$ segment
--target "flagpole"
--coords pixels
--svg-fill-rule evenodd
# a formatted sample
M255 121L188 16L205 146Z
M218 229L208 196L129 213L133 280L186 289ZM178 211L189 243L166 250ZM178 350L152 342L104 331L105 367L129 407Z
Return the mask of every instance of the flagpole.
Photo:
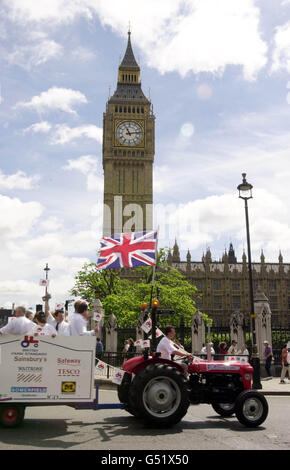
M151 292L149 309L151 309L152 305L153 291L155 279L155 273L157 261L158 247L158 239L159 231L159 227L158 225L156 238L155 255L155 263L152 268L152 275L151 288Z
M152 343L151 352L155 352L156 350L156 326L157 328L156 321L156 309L155 307L153 312L152 303L153 292L155 279L155 274L157 262L157 258L158 248L157 249L158 243L159 227L158 225L156 237L155 256L155 264L153 265L152 276L151 291L150 306L152 325Z

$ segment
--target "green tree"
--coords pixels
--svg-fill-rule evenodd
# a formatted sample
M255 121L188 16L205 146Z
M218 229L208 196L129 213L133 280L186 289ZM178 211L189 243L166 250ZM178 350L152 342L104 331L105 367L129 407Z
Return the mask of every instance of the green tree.
M141 303L144 302L149 306L151 298L155 298L159 291L159 298L160 308L166 308L174 310L177 316L183 316L186 323L190 321L196 310L195 304L195 300L197 296L197 291L196 287L189 283L182 273L167 264L167 250L161 249L158 254L154 283L152 292L152 268L148 267L142 267L134 268L134 280L129 280L124 277L124 270L120 269L116 270L111 269L99 271L94 264L85 264L81 271L79 271L75 278L75 285L71 291L72 295L82 297L90 303L96 298L96 292L98 292L106 313L105 321L108 316L112 313L117 317L119 327L135 327L139 316ZM168 322L168 318L163 319L160 315L160 325L162 326L164 322ZM208 321L208 317L204 315L206 322Z

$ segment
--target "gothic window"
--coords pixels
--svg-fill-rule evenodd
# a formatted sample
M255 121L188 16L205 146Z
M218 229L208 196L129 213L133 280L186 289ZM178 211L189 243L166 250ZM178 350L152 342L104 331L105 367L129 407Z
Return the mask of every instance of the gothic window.
M201 297L197 297L195 302L196 306L197 309L201 310L203 306L202 298Z
M144 108L142 106L141 110L141 113L144 113Z
M214 296L214 304L213 306L214 310L221 310L222 308L222 296Z
M278 300L277 296L270 296L269 301L270 299L270 307L272 311L274 310L278 310Z
M129 105L128 107L128 111L130 114L131 110L131 107Z
M133 107L132 110L133 113L135 113L135 107Z
M119 111L121 114L122 110L122 106L119 107Z
M125 114L127 111L127 107L125 105L124 110Z
M240 296L233 296L232 301L232 305L234 310L240 309L241 307L241 300Z
M276 280L269 280L268 283L269 291L276 291Z
M141 157L144 157L144 152L142 150L141 154Z
M197 280L195 281L194 282L194 283L196 287L199 291L202 291L202 287L203 285L201 280Z
M118 106L115 106L115 112L118 112Z
M221 290L222 288L221 280L214 280L213 283L213 289L216 290Z
M238 280L233 280L232 283L232 290L235 291L239 291L240 289L240 281Z

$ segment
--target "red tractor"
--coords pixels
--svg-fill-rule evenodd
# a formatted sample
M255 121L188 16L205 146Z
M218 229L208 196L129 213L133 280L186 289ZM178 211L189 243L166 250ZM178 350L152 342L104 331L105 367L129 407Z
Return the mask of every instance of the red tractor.
M265 421L268 413L268 404L263 394L251 389L251 382L253 371L251 364L234 361L205 361L196 359L188 365L186 374L184 367L180 363L163 359L156 352L156 344L155 329L156 325L155 312L152 314L152 355L146 349L143 355L128 360L123 364L124 376L121 384L118 388L119 400L125 405L125 409L133 415L155 425L162 425L169 426L178 423L185 415L190 404L196 405L202 403L211 404L214 410L223 417L229 417L235 414L240 423L248 427L257 427Z
M184 375L184 368L177 362L165 360L157 356L138 356L127 361L122 365L125 372L122 383L118 388L118 394L120 401L124 404L127 411L136 417L145 419L149 423L168 426L178 423L185 415L190 404L210 403L218 414L224 417L229 417L235 414L240 423L248 427L257 427L265 421L268 413L268 405L264 396L260 393L251 389L251 380L253 368L248 364L242 364L238 362L210 361L195 362L188 365L188 374Z

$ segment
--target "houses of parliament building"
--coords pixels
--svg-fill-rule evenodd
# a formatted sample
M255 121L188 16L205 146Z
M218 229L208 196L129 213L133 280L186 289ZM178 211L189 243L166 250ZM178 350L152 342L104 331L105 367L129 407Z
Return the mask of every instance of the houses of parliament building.
M197 307L220 325L227 324L232 313L238 311L244 314L245 318L249 317L250 308L249 277L246 253L243 254L241 263L237 260L233 246L231 243L228 250L224 253L220 261L213 261L210 249L202 256L201 261L192 261L189 251L185 261L181 261L178 245L176 241L173 248L168 257L168 264L179 270L184 274L188 281L196 286L200 295L197 299ZM264 293L268 299L272 314L272 326L288 327L290 322L290 264L284 264L281 252L277 263L271 262L266 262L265 257L262 251L259 263L252 262L254 293L259 287Z

